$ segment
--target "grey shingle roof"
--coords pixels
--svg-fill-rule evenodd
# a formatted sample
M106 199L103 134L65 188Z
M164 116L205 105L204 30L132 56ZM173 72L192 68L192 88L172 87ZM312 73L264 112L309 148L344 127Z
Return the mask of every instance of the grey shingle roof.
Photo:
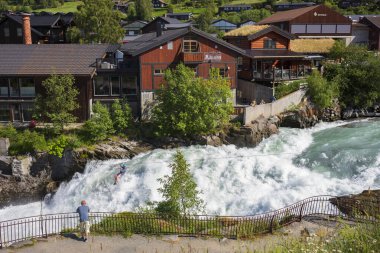
M59 21L60 17L59 15L44 15L40 16L32 15L30 17L30 22L32 27L37 27L46 26L51 27L53 26ZM12 19L21 24L22 24L22 15L8 14L6 16L11 19Z
M133 56L135 56L145 52L153 48L164 44L165 43L181 36L183 36L189 33L193 33L202 37L203 37L229 49L241 54L245 54L244 50L237 47L223 40L214 37L209 34L192 27L177 29L173 30L169 30L163 31L162 35L157 37L156 32L149 33L143 34L135 40L131 41L126 44L122 45L120 50L125 52Z
M277 49L269 50L259 50L250 49L246 50L246 55L249 57L254 59L259 58L302 58L306 57L306 55L301 53L298 53L286 50L275 50Z
M4 44L0 46L0 76L23 75L49 75L54 73L59 74L88 75L92 75L94 71L93 65L97 58L102 58L109 47L108 44L87 45L73 44L35 44L31 45L17 44Z

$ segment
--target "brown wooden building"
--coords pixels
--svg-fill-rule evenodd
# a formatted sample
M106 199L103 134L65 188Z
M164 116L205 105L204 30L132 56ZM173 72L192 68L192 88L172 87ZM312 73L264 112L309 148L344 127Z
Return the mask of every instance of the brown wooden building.
M124 54L116 69L109 71L109 75L113 76L117 73L128 76L128 87L136 87L136 98L139 114L144 118L149 117L149 110L154 98L154 92L161 87L164 81L164 73L166 69L174 67L181 62L194 69L196 76L208 78L209 74L211 68L218 68L221 75L229 79L231 84L231 91L235 97L237 82L237 75L238 57L244 54L244 50L236 47L224 41L214 37L197 29L189 27L187 28L154 32L141 35L140 37L122 46L119 50ZM101 83L95 85L95 90L101 85ZM98 76L101 76L101 71L98 71Z
M311 70L311 61L307 59L305 54L296 52L289 50L290 42L297 37L274 26L262 25L257 26L253 25L240 28L225 34L224 39L228 42L244 49L247 55L243 58L243 64L238 78L250 81L269 83L300 79L305 77Z
M104 57L109 50L115 50L107 45L89 45L67 44L38 44L34 45L12 44L4 44L0 46L0 121L25 122L32 120L32 113L34 105L34 100L37 94L43 94L41 83L52 74L72 74L75 79L75 85L79 90L79 94L78 98L80 107L75 113L79 121L84 121L90 117L92 103L94 99L93 92L93 79L96 73L95 63L96 59Z
M66 33L67 29L73 25L73 13L67 14L58 14L52 15L46 14L42 15L29 15L29 20L31 32L31 38L33 44L48 44L67 43ZM0 22L0 44L24 44L23 35L23 16L20 14L6 14Z
M373 17L367 16L360 20L360 23L365 24L369 27L369 35L368 42L369 40L369 45L368 45L370 50L375 50L380 51L380 16Z
M257 23L260 25L275 25L283 30L302 38L339 38L347 40L350 40L352 28L351 27L352 21L346 17L324 5L317 5L293 10L277 12L271 16L264 19Z

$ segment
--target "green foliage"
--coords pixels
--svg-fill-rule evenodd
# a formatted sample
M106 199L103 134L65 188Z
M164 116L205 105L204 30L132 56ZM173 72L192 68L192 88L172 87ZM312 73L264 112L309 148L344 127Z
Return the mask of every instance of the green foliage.
M163 185L158 190L163 196L166 201L159 203L157 211L161 212L166 211L170 211L172 215L179 216L180 214L187 215L201 211L204 209L203 202L199 197L200 192L196 189L197 185L194 180L191 174L189 167L182 152L178 150L174 156L174 161L170 166L173 173L157 180Z
M326 70L326 77L330 80L338 84L340 92L339 99L342 104L346 106L357 107L366 107L371 106L380 99L380 94L380 57L369 51L364 47L353 45L343 49L338 43L333 49L329 55L335 59L340 59L340 65L337 66L327 65Z
M63 135L55 139L49 144L48 149L48 153L55 156L62 158L65 148L67 147L69 142L67 137Z
M213 3L211 4L195 19L195 22L198 28L199 29L206 32L213 32L213 28L211 25L214 18L214 14L215 6Z
M337 98L338 94L338 87L336 83L332 81L333 82L328 82L327 80L322 77L318 71L313 71L313 73L308 77L307 82L307 86L308 88L307 93L311 98L311 99L318 107L322 109L331 106L332 103L334 98Z
M93 106L93 114L91 118L85 122L83 129L88 139L92 141L97 141L104 140L112 134L114 133L113 124L110 114L106 106L102 105L98 100Z
M158 128L158 133L164 136L193 137L198 135L214 133L218 128L229 122L229 115L233 109L230 101L231 93L228 80L217 75L210 74L210 79L196 78L193 70L180 63L175 70L167 70L165 74L166 85L157 91L157 104L153 109L153 120Z
M39 152L48 150L47 149L47 144L44 135L39 133L35 131L26 130L19 132L15 132L16 131L10 128L13 128L9 126L8 126L6 130L3 130L8 133L8 134L15 131L14 135L10 137L10 141L9 154L12 155L23 155L25 154Z
M295 82L287 83L282 83L276 87L275 88L275 95L276 99L278 99L287 95L298 90L302 81L293 81Z
M338 231L337 235L333 237L320 238L318 237L309 237L307 241L301 240L294 240L285 242L283 246L276 248L281 252L287 253L290 252L299 253L308 252L312 253L335 252L361 252L366 253L377 252L380 248L380 226L376 224L360 224L352 227L347 225Z
M128 7L127 14L127 19L130 20L136 20L137 18L136 19L137 14L136 12L135 3L133 2L132 1Z
M70 123L75 122L76 118L72 113L75 109L79 108L77 97L79 93L78 89L74 85L74 77L71 75L52 75L52 76L43 81L42 84L44 91L43 95L41 94L37 95L35 105L35 113L40 120L44 122L48 121L49 122L53 123L53 128L55 133L59 133L62 132L64 126Z
M81 36L80 29L78 27L74 26L69 28L68 29L66 33L67 40L71 43L79 43L81 38Z
M151 0L136 0L135 3L136 15L137 19L142 20L148 21L152 20L153 5Z
M119 100L115 100L113 104L112 105L112 115L113 127L117 134L125 134L127 127L131 125L132 121L132 113L131 109L127 103L122 104Z
M257 22L271 15L271 12L266 9L263 8L259 9L255 9L243 11L238 13L236 12L228 12L230 13L223 12L220 17L229 21L230 22L237 24L243 22L251 20Z
M121 14L119 11L113 10L113 2L108 0L83 0L84 5L80 6L79 11L75 14L75 18L74 20L78 28L82 31L83 37L83 41L87 43L117 43L123 37L124 33L124 29L120 25L121 18Z

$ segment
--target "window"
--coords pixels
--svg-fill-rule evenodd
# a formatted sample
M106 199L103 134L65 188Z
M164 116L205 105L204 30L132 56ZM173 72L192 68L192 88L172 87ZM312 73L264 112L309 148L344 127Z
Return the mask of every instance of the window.
M120 95L120 80L119 76L114 76L110 77L111 86L112 90L112 95Z
M10 121L10 119L9 106L6 104L0 104L0 121Z
M265 39L264 42L264 48L269 49L275 49L276 47L276 41L271 39Z
M164 69L155 69L154 71L154 75L163 75L164 73Z
M122 94L129 95L133 95L137 94L137 78L134 76L123 76L122 79L121 87L122 89Z
M2 97L6 96L7 98L8 94L8 79L6 78L0 78L0 96Z
M187 38L185 36L183 46L183 52L199 52L199 45L198 41L194 40L195 39Z
M21 78L20 81L20 96L23 97L34 97L35 95L35 87L34 80L31 78Z
M307 33L317 34L321 33L321 25L317 24L319 25L307 25Z
M173 42L171 41L170 40L167 44L167 49L169 50L173 50Z
M94 87L95 95L102 96L102 95L106 96L110 95L109 78L106 76L98 76L94 78Z
M227 69L223 68L219 68L219 75L222 77L226 77L227 75Z
M22 117L23 121L30 121L32 120L34 105L31 103L24 103L26 104L22 104Z
M10 32L9 27L4 27L4 35L5 37L9 37L10 36Z
M19 86L18 79L14 78L10 78L12 79L9 79L10 87L10 96L13 97L18 97L20 95L20 91Z
M22 37L23 33L22 35L22 28L17 28L17 35L18 37Z

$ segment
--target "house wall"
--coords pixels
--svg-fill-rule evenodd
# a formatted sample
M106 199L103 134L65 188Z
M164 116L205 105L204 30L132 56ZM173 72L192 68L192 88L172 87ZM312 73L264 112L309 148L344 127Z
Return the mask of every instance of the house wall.
M250 49L250 42L247 38L246 36L234 36L232 37L225 37L224 40L240 48L245 49Z
M22 32L22 25L10 19L7 19L0 24L0 44L23 44L23 37L21 33L21 37L17 35L17 28L21 29ZM40 38L32 30L32 43L34 44L38 42ZM4 28L9 28L9 37L6 37L4 32Z
M270 33L264 35L256 39L251 41L251 49L263 49L264 47L264 41L268 39L275 40L276 42L276 49L287 49L289 45L289 39L285 38L282 36L274 32L270 32Z
M148 51L140 56L141 74L141 91L150 91L159 89L164 80L164 75L153 74L155 69L160 69L165 70L169 68L175 67L175 65L183 61L182 53L182 46L183 38L178 38L173 41L173 50L168 50L168 43ZM236 61L237 54L228 49L227 49L201 37L195 37L200 44L200 53L221 52L221 60L217 62L208 62L204 61L196 63L183 62L187 65L191 65L192 67L196 67L198 76L205 78L209 78L209 72L211 68L223 68L227 69L228 77L231 83L231 88L236 88L236 70L237 59Z

